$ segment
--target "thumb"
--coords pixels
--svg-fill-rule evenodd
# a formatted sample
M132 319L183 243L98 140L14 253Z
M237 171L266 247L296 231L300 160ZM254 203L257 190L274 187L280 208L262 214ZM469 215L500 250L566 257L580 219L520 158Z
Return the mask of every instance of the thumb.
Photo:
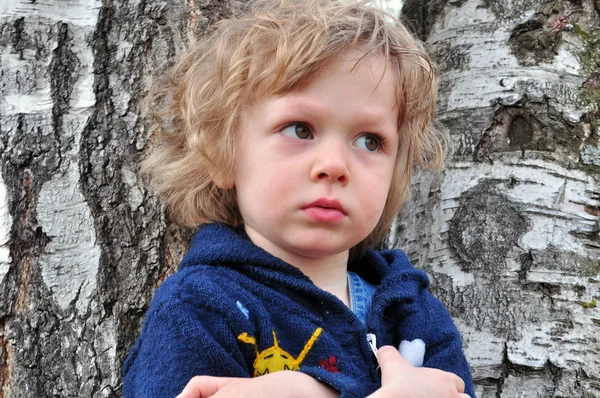
M392 380L398 376L398 372L408 367L414 367L408 362L407 362L393 346L382 346L377 353L377 357L381 371L382 385L392 381Z

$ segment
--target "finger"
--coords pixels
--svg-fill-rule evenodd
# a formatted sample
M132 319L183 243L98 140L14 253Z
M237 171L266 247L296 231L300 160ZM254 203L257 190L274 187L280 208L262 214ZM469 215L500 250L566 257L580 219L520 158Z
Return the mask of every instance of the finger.
M409 366L412 367L400 354L394 347L390 346L383 346L378 350L377 357L381 370L382 384L386 384L387 382L393 380L397 375L400 368Z
M465 388L465 384L461 377L454 375L455 377L454 382L458 392L461 393L463 393Z
M202 376L194 376L188 383L180 394L175 398L208 398L215 394L222 388L234 380L233 378Z

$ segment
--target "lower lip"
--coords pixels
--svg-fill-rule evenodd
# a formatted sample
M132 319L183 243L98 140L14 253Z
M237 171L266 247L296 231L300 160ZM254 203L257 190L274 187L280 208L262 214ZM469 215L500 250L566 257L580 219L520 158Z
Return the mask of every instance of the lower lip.
M304 213L314 220L322 222L332 222L330 223L338 222L344 219L347 216L339 210L331 208L315 207L309 207L303 209Z

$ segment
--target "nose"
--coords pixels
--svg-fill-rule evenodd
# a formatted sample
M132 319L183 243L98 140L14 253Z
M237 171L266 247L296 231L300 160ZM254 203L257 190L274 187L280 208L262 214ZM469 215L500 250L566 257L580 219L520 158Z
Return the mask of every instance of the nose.
M321 181L337 182L346 185L350 179L350 174L348 166L348 154L344 149L342 144L338 143L332 143L328 145L322 145L320 149L316 154L315 161L311 173L311 179L316 182Z

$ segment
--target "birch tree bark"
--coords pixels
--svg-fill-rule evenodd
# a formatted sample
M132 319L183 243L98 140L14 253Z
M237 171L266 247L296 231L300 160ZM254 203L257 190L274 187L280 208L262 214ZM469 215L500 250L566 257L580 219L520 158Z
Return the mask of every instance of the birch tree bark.
M227 2L213 2L142 0L77 0L40 2L36 1L0 0L0 226L0 397L120 397L122 362L139 331L140 323L155 288L177 264L189 236L169 226L157 201L144 189L138 177L136 161L148 138L140 117L140 101L156 68L229 8Z
M404 17L428 44L442 70L438 117L450 130L455 151L441 176L420 173L415 180L413 196L389 235L388 246L404 248L414 262L430 274L435 292L451 311L462 331L479 397L600 397L600 301L600 281L598 217L600 213L598 122L600 59L600 1L489 0L428 1L408 0L403 7Z
M598 96L598 1L485 0L427 1L408 0L403 11L420 35L429 42L443 70L439 115L454 136L456 152L441 177L420 173L415 181L413 198L389 235L388 245L405 249L412 259L431 275L435 291L451 310L462 330L480 397L569 397L600 396L598 331L600 315L594 301L599 299L598 230ZM136 174L136 160L149 139L140 116L140 100L158 67L230 10L233 0L67 0L51 2L0 0L0 369L0 398L61 396L120 397L121 364L134 341L154 289L178 264L191 233L170 226L155 198L144 189Z

